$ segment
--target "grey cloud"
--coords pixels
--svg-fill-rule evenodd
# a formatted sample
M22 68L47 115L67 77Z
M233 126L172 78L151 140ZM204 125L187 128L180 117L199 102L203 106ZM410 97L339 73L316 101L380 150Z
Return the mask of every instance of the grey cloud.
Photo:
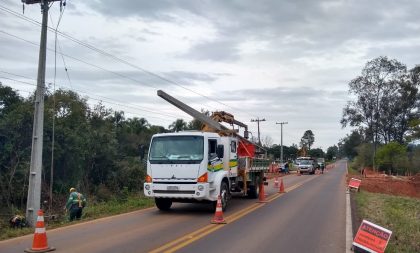
M206 42L194 46L185 54L180 57L192 58L198 60L202 60L225 61L232 61L240 59L239 52L237 46L237 41L229 40L216 40L218 41Z
M297 55L301 55L310 50L329 50L348 40L385 40L397 37L401 39L418 36L420 28L408 28L407 23L418 24L420 20L417 11L420 7L420 2L407 0L398 2L377 0L373 1L311 1L307 0L293 1L198 1L117 1L103 0L94 7L105 15L126 16L134 16L154 20L170 20L166 17L182 16L186 12L202 17L212 22L217 29L220 36L229 37L229 41L223 40L200 42L185 55L202 60L235 60L239 57L235 49L241 43L248 40L262 40L275 41L288 35L292 35L298 38L304 37L312 41ZM175 22L171 18L170 22Z

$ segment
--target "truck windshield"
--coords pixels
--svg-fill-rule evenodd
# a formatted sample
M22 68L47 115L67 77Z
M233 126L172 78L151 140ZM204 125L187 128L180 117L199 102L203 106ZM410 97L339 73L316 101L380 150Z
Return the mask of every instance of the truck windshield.
M204 140L202 136L163 136L153 138L150 151L149 160L152 163L199 163L203 160L204 148Z

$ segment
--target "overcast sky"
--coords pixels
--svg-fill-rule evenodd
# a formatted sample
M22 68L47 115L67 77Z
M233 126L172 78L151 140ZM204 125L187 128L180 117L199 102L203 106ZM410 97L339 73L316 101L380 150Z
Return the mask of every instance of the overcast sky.
M327 148L335 144L351 130L342 129L340 123L343 108L349 99L348 82L359 74L367 61L382 55L399 60L410 68L420 63L420 0L345 0L341 1L283 0L248 1L208 0L171 1L119 0L92 0L86 1L68 0L58 30L107 54L102 54L58 35L57 75L56 88L72 89L89 98L92 105L101 99L107 107L125 111L127 117L145 117L150 123L167 127L178 117L190 122L191 118L157 96L156 91L161 89L198 110L224 110L233 114L237 120L247 123L254 136L257 136L257 124L249 120L258 118L267 120L260 124L262 139L268 136L276 143L280 143L280 127L276 122L288 121L284 128L284 145L299 144L304 131L310 129L315 135L314 147ZM0 82L19 90L24 97L34 91L36 83L40 26L23 19L28 18L41 22L40 5L27 5L22 18L22 5L19 0L0 0ZM54 32L48 33L47 83L54 83ZM60 6L55 2L50 11L49 26L56 27L59 16ZM10 14L9 9L19 14Z

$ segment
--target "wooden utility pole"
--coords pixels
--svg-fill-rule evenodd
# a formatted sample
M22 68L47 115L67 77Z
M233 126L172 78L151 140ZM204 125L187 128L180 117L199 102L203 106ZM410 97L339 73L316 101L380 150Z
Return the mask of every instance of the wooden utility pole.
M58 1L60 0L21 0L25 4L41 4L42 18L42 24L40 44L38 68L37 85L35 98L33 131L30 168L28 192L27 200L26 215L27 222L33 227L36 223L37 216L36 213L40 209L41 199L41 186L42 164L43 136L44 110L45 77L46 61L46 51L47 35L49 2Z

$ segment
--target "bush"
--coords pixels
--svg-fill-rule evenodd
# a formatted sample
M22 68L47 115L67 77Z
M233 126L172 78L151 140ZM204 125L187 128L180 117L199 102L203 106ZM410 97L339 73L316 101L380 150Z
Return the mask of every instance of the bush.
M380 167L381 170L388 170L392 173L398 173L402 174L408 170L408 163L407 150L406 146L400 144L396 142L391 142L383 146L378 149L376 157L376 161Z

